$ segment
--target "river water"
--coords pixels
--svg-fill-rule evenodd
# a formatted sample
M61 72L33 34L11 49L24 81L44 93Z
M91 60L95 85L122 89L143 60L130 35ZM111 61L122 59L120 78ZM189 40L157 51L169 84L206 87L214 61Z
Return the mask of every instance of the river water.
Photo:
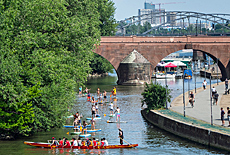
M124 139L128 142L134 144L138 143L140 145L136 148L128 149L94 150L82 150L60 149L51 149L37 148L25 145L22 143L25 141L45 142L52 137L61 138L64 136L71 140L72 136L65 134L68 132L72 132L72 130L67 128L55 129L49 132L40 132L31 137L27 137L11 141L0 141L0 155L9 154L16 155L25 154L23 155L45 154L65 154L69 155L76 154L145 154L223 154L227 153L220 150L211 149L205 146L180 138L151 125L144 120L140 113L141 107L141 94L144 90L144 86L124 86L116 85L117 78L116 74L111 76L91 79L87 82L87 87L92 89L89 91L94 95L96 95L96 90L98 87L102 90L106 90L109 98L113 87L117 86L117 101L114 102L115 106L119 106L121 110L121 120L129 122L118 124L105 122L110 118L108 117L109 111L109 107L108 103L101 106L99 106L102 119L96 121L96 128L102 129L102 131L91 135L92 137L101 138L105 137L108 140L109 144L119 144L118 132L118 128L122 128L124 132ZM80 97L76 96L76 101L74 107L71 111L73 113L80 112L83 116L83 120L86 118L91 116L91 103L87 102L85 97ZM168 78L167 83L172 91L171 94L173 98L172 99L176 97L183 92L182 85L184 80L180 79L170 80ZM188 91L188 81L190 82L189 89L195 89L195 78L189 80L185 80L185 91ZM197 77L196 82L197 87L201 87L204 79L205 78ZM153 80L153 82L157 82L163 85L165 84L165 80ZM68 119L67 124L72 124L72 119ZM212 80L212 84L216 82L216 80ZM103 116L105 113L107 116Z

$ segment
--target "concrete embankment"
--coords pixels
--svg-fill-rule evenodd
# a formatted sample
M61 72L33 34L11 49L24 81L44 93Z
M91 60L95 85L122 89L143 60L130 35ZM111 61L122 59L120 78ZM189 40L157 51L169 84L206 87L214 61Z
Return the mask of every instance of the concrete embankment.
M187 117L183 118L183 114L177 114L170 110L165 110L157 111L153 110L148 112L145 109L141 111L142 116L149 122L154 125L160 128L178 136L184 138L203 144L208 146L230 151L230 133L228 128L222 128L218 126L213 126L209 125L205 122L194 121L191 117L191 119ZM177 119L176 119L172 117L170 115L174 115L172 114L175 113ZM166 112L169 116L164 114Z

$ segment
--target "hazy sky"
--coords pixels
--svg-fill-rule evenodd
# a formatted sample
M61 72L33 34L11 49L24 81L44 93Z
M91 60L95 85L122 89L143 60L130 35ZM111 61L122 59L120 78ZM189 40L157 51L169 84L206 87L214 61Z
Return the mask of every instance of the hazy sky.
M166 11L195 11L205 13L221 13L230 14L230 0L112 0L115 4L116 9L115 18L117 20L122 20L129 17L133 16L138 15L138 9L144 9L144 2L161 3L180 2L184 2L186 3L168 4L161 5L161 9L162 8L166 9ZM156 5L156 9L158 9L159 5Z

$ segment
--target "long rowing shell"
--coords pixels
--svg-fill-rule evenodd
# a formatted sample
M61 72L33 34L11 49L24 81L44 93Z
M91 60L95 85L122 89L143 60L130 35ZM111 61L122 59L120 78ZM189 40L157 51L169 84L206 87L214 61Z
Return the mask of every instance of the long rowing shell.
M77 135L81 134L81 132L71 132L70 135Z
M87 132L90 132L88 133L93 132L100 132L102 130L100 129L96 129L94 130L87 130Z
M107 123L127 123L127 121L112 121L108 120Z
M79 137L90 137L92 135L90 134L81 134L83 135L79 135Z
M98 120L102 118L101 117L98 117L94 118L94 120ZM86 120L91 120L93 118L86 118Z

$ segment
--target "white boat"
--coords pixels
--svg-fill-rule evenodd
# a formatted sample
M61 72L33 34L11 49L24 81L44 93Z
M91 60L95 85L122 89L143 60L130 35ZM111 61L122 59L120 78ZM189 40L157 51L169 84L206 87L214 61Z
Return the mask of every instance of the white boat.
M163 79L168 78L166 79L171 78L175 78L175 74L166 74L166 77L164 73L158 73L155 75L157 79Z

